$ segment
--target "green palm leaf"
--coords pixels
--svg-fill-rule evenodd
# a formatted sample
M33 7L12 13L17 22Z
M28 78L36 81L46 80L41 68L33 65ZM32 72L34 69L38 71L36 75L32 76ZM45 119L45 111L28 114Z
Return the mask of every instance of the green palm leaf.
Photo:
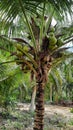
M4 19L8 20L7 19L11 21L19 14L23 11L20 9L20 5L19 1L11 0L12 1L6 0L7 1L3 0L0 2L0 8L1 12L3 12L2 16L5 12L5 16L6 18ZM54 1L48 0L49 1L45 1L48 5L50 4L50 6L52 6L56 11L56 12L61 14L62 13L63 15L64 11L68 10L71 14L71 7L73 3L73 1L71 0L70 1L66 0L62 1L64 0L59 1L59 0ZM29 12L29 10L31 14L31 12L35 12L36 14L36 11L35 11L37 7L40 8L39 5L44 2L44 1L45 0L22 0L23 6L25 10Z

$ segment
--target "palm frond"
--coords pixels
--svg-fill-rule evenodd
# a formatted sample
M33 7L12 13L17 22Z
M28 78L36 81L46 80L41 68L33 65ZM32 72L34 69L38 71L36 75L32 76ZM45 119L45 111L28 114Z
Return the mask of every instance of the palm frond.
M22 45L28 44L27 45L31 48L33 47L28 43L30 42L25 39L19 38L11 38L14 40L18 42L22 43Z
M1 35L0 36L0 44L1 50L5 50L6 52L8 49L8 52L13 52L14 49L15 51L14 44L17 44L9 38L5 36ZM3 49L3 48L4 48L5 49Z
M61 57L63 53L67 50L73 48L71 47L61 47L63 48L59 48L52 52L52 54L53 58L57 58ZM61 55L60 56L60 54L61 54Z
M17 61L15 60L11 60L13 61L9 61L1 62L0 65L9 63L13 63Z
M2 11L3 9L3 15L5 12L6 16L6 20L7 19L9 16L11 21L13 16L14 19L20 11L21 14L21 10L19 5L19 1L15 1L13 0L9 1L9 0L6 1L2 0L0 3L0 10ZM60 13L65 13L63 12L69 10L67 11L71 13L71 6L73 5L73 1L71 0L70 1L66 0L62 1L64 0L59 1L59 0L54 1L48 0L48 3L46 2L49 6L49 3L56 11ZM34 11L34 13L37 7L40 9L40 6L39 5L45 1L43 0L22 0L23 6L26 11L30 11L30 13ZM13 15L10 15L11 14ZM7 16L8 14L8 17Z
M12 52L2 46L0 46L0 49L10 53L12 54Z
M49 74L49 82L48 83L50 87L53 87L53 89L59 96L61 93L63 82L62 75L57 67L53 67L55 68L52 68Z
M53 13L54 15L54 9L50 14L49 18L48 16L46 20L45 26L44 37L45 35L48 31L50 29L50 25L52 21Z
M71 36L72 38L73 30L73 22L69 21L71 22L68 23L64 21L64 23L62 23L58 22L55 28L56 32L55 33L56 37L59 38L61 37L64 41L70 38Z
M51 75L55 84L57 87L57 89L59 85L58 80L55 74L51 72L50 73Z
M55 59L52 63L52 67L54 67L58 65L62 62L68 58L69 58L73 57L73 53L68 53L70 54L63 55L62 57Z
M64 0L60 1L58 0L54 1L48 0L48 1L54 9L58 15L59 16L63 19L66 14L67 16L67 10L71 15L72 11L72 8L71 8L73 4L73 1L72 0L68 1L69 0L62 1ZM61 19L60 18L60 20L61 20Z
M31 63L27 60L23 59L23 61L30 69L32 71L36 74L36 72L34 68ZM36 68L36 64L34 62L34 64ZM25 71L27 71L26 69Z
M28 59L32 62L35 67L37 67L37 64L33 57L30 55L32 54L30 54L22 49L23 48L19 48L20 51L27 56Z

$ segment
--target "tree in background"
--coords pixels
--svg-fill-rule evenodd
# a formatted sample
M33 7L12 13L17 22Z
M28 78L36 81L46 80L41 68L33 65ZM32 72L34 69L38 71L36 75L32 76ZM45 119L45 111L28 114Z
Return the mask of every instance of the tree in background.
M62 46L70 41L72 36L70 36L70 33L65 32L65 37L63 31L59 28L60 29L56 28L57 26L54 27L54 29L51 25L52 17L56 17L58 14L58 20L60 17L60 20L65 16L67 12L71 13L71 8L72 4L73 4L71 0L70 1L64 0L66 1L57 1L59 0L53 1L49 1L51 0L46 1L40 0L35 1L29 0L31 1L25 0L20 0L16 1L10 0L12 1L6 0L8 1L2 0L0 3L0 9L1 17L7 24L9 21L10 25L16 17L19 16L24 22L26 34L28 40L19 38L11 38L11 39L4 37L6 36L1 35L0 38L6 41L12 42L14 43L15 48L15 52L11 53L11 56L15 56L14 57L13 63L14 62L19 65L21 69L24 73L29 71L31 74L32 80L34 76L36 80L36 112L34 122L34 130L43 130L44 121L43 123L44 117L44 89L48 79L48 74L51 68L57 64L59 63L67 57L71 56L72 55L71 53L68 55L61 53L61 52L65 52L66 48L67 49L69 48L64 46L62 49ZM13 42L13 41L14 40L18 42ZM63 38L63 41L60 39ZM10 62L12 61L8 61L6 62ZM66 28L69 29L69 27ZM63 30L65 29L64 27ZM69 38L68 36L69 34Z
M49 87L50 91L49 89L50 92L50 101L53 102L58 103L59 99L62 94L62 89L63 81L61 73L59 69L59 66L56 66L58 67L53 68L50 73L49 76L49 85L48 83Z
M25 77L23 73L24 72L21 72L18 66L17 67L15 63L11 64L1 64L0 67L0 106L6 108L10 105L12 106L14 100L16 101L17 98L22 101L22 99L26 97L27 89L26 85L25 87L25 83L24 81ZM6 61L6 56L5 58L2 54L2 58L0 54L0 56L0 62L5 61Z
M72 97L73 87L72 88L73 84L73 78L72 74L73 70L72 72L73 68L71 62L72 64L72 58L70 58L70 59L65 61L65 62L61 64L60 69L62 71L63 79L62 94L62 99L65 98L65 100L72 100L71 97Z

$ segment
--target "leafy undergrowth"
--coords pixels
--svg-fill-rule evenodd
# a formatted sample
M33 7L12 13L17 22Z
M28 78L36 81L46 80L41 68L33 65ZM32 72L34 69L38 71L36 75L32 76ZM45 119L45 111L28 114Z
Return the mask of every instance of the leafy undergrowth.
M12 110L8 113L6 112L2 112L1 110L0 115L0 130L33 130L34 121L34 117L35 113L34 112L32 113L29 112L27 108L26 110L24 109L17 108L17 109ZM46 110L45 115L44 121L45 120L44 130L73 130L73 120L71 119L72 120L68 119L67 121L67 118L63 115L57 113L51 114L49 114Z

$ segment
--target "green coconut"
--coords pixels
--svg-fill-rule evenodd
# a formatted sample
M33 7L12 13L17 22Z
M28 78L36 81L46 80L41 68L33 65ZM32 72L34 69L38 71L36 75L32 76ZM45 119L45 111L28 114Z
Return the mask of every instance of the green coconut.
M50 30L50 32L55 32L55 28L53 27L51 27Z
M20 51L17 51L17 55L18 57L22 57L23 55L24 54Z
M62 46L63 45L63 41L60 37L57 41L57 43L56 43L58 47Z
M55 33L50 33L49 36L49 45L56 45L57 41L57 39L54 34Z
M55 46L51 45L49 45L49 50L51 50L51 51L57 48L56 44Z
M17 50L22 49L22 45L20 44L16 44L16 46Z
M24 51L28 52L29 51L29 47L28 46L24 46L23 48L23 52Z

